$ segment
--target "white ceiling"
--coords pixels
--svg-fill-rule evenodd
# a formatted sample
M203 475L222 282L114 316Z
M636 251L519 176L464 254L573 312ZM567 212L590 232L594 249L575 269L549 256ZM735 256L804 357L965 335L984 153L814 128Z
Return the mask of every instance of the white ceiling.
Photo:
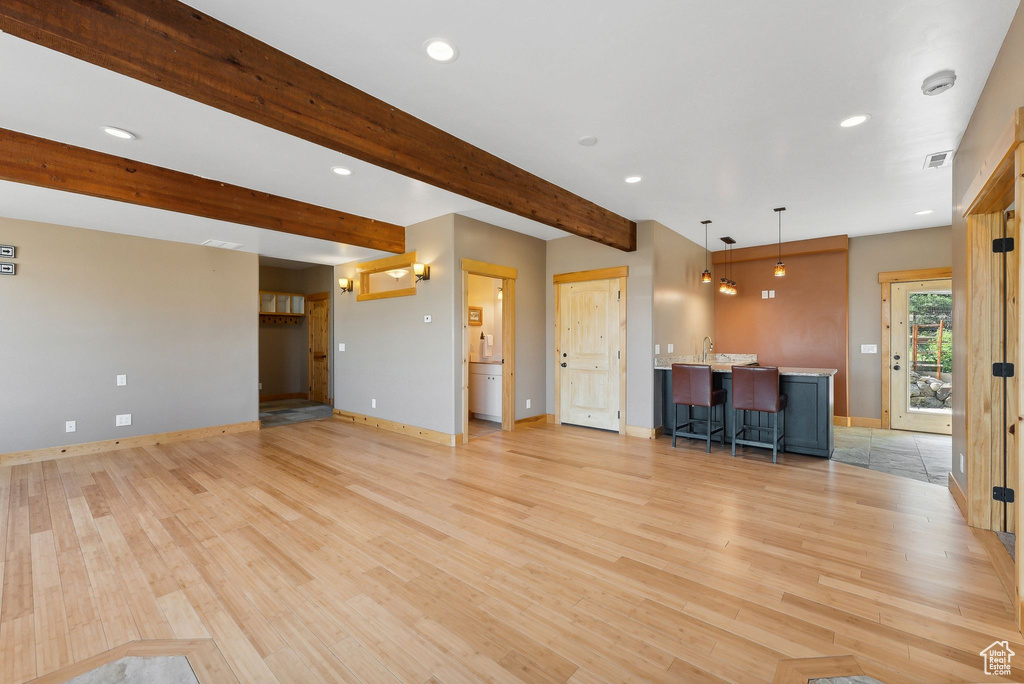
M731 234L744 246L775 240L774 206L786 205L785 240L842 233L856 235L948 224L951 213L950 169L922 171L925 154L957 147L1019 0L859 0L843 3L815 0L565 1L397 0L363 3L328 0L189 0L189 4L517 165L635 220L653 219L702 242L701 218L714 219L712 235ZM406 225L452 211L548 239L563 233L383 170L23 41L0 34L0 126ZM232 240L271 256L322 264L362 257L319 241L285 235L272 241L262 231L45 190L21 192L0 184L0 213L10 216L100 227L109 223L129 232ZM957 87L936 98L921 96L920 83L935 71L952 68L958 73ZM446 66L426 59L421 44L434 36L455 42L461 56ZM98 131L106 123L139 133L137 141L120 142ZM862 111L873 116L864 126L842 130L839 120ZM596 135L599 145L585 149L574 142L582 135ZM355 171L341 178L328 170L339 163ZM643 183L626 186L623 176L643 175Z

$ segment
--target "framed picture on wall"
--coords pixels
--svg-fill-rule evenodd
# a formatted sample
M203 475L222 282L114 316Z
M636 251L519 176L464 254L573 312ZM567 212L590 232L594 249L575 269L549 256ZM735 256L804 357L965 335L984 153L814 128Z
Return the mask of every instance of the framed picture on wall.
M468 319L469 325L482 326L483 322L482 318L483 314L482 307L468 306Z

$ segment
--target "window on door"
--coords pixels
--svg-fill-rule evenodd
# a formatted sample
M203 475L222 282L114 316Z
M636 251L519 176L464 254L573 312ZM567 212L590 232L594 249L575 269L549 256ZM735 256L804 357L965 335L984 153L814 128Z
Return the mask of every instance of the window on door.
M894 283L892 287L891 368L891 380L892 428L899 429L949 434L951 430L953 377L952 372L953 337L952 332L952 294L950 280L929 280L912 282Z

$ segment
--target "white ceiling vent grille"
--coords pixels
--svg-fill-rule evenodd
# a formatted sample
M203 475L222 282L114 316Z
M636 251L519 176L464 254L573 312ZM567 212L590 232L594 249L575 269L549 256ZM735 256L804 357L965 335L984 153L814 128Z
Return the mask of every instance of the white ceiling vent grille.
M218 248L236 250L242 247L244 245L237 243L210 239L212 240L207 240L201 243L200 245Z
M946 167L950 165L953 157L953 151L950 150L927 155L924 164L924 169L933 169Z

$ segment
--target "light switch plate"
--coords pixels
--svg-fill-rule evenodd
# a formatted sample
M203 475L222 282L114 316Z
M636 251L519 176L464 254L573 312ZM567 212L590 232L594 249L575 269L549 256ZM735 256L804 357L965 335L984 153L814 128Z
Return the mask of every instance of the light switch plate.
M374 398L372 399L371 400L371 408L376 408L376 399Z
M866 354L877 354L878 352L877 345L873 344L861 344L861 353Z
M672 353L674 352L674 344L668 344L667 347L667 353L671 354Z
M0 245L0 258L7 258L12 259L16 257L16 253L15 246L11 245Z
M262 382L258 383L258 390L262 390Z
M340 352L344 352L346 350L345 343L339 343L339 347L338 351Z
M122 374L116 376L116 386L126 386L127 382L126 381L126 375Z
M655 344L655 350L654 352L656 355L661 353L660 348L660 344Z
M532 400L528 399L526 401L526 407L527 409L531 408L531 401Z
M130 426L132 423L132 414L118 414L115 418L115 426Z
M771 299L775 298L776 294L775 295L775 290L769 290L768 295L769 299Z
M432 321L432 316L430 315L424 315L424 323L431 323Z
M763 290L762 289L761 294L762 299L768 299L769 295L769 291L767 290Z
M16 265L11 262L0 262L0 275L16 275Z
M965 458L963 453L959 453L959 461L960 471L962 474L965 470Z
M66 433L72 433L76 432L76 421L66 421Z

